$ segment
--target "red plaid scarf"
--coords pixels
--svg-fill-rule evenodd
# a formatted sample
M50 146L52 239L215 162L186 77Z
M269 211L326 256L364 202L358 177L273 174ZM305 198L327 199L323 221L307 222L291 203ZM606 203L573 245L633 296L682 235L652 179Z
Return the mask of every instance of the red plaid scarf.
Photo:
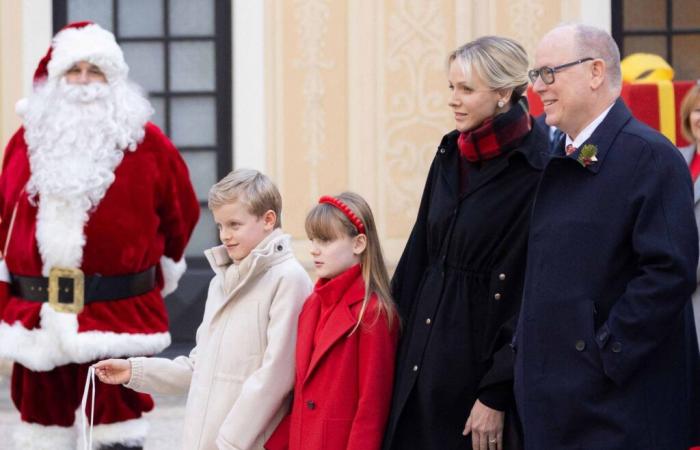
M531 130L531 121L528 111L527 103L522 99L518 104L514 105L506 112L487 120L479 127L469 131L461 133L458 139L458 145L461 153L469 162L477 162L491 159L503 154L516 147Z

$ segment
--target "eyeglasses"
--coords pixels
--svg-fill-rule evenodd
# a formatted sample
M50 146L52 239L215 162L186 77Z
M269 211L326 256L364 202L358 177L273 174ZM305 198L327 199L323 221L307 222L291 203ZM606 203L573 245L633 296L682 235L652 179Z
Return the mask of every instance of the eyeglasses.
M587 57L582 59L581 59L568 63L553 67L544 66L538 69L533 69L528 72L528 76L532 83L534 84L539 76L545 84L550 85L554 83L555 80L554 73L560 71L565 68L580 64L584 62L591 61L595 59L591 57Z

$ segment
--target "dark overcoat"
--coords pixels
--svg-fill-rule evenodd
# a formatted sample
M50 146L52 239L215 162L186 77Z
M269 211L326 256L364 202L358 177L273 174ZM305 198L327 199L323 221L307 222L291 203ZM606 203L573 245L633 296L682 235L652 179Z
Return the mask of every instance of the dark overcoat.
M520 303L531 204L547 150L547 137L544 130L533 124L533 129L516 149L479 165L468 165L468 189L460 196L458 132L454 131L444 137L431 166L415 224L392 281L392 291L405 325L398 354L392 408L384 442L384 449L449 450L471 446L471 437L462 437L462 431L476 398L491 407L502 410L513 407L512 388L513 353L510 346Z
M597 147L597 162L585 167L572 157L554 156L545 167L533 209L522 308L514 345L516 350L515 393L524 431L526 450L594 450L686 450L691 443L690 435L700 426L700 418L691 416L691 409L698 405L691 388L700 381L691 371L697 357L690 300L695 284L698 244L693 208L693 192L688 170L681 155L665 137L633 118L621 99L617 101L586 143Z

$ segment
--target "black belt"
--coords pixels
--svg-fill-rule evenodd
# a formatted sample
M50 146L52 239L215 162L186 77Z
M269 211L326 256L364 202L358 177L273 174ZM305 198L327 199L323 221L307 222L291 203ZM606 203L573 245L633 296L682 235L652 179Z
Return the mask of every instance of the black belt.
M84 277L84 303L114 300L145 294L154 289L156 285L156 273L155 266L142 272L119 276L102 276L97 274ZM49 301L49 282L50 278L22 276L11 274L11 294L30 301L43 302ZM58 285L58 302L68 304L74 301L74 288L76 284L72 277L65 277L58 275L57 279Z

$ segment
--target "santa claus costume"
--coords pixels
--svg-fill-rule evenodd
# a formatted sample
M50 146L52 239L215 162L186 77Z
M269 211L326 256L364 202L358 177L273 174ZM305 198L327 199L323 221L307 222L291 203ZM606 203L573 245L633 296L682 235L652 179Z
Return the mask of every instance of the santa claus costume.
M0 357L15 361L12 379L12 399L23 419L14 436L17 449L76 449L76 418L80 413L80 399L89 363L103 358L156 354L169 345L168 321L163 297L184 271L184 250L198 217L199 206L183 159L167 137L148 120L153 110L138 88L127 80L128 68L112 33L86 21L63 28L54 38L35 75L34 93L17 106L24 123L7 145L0 180L0 246L5 260L0 260ZM119 386L97 385L93 437L99 448L141 448L148 427L141 415L154 407L151 398ZM106 77L106 83L68 84L63 74L81 60L96 65Z

